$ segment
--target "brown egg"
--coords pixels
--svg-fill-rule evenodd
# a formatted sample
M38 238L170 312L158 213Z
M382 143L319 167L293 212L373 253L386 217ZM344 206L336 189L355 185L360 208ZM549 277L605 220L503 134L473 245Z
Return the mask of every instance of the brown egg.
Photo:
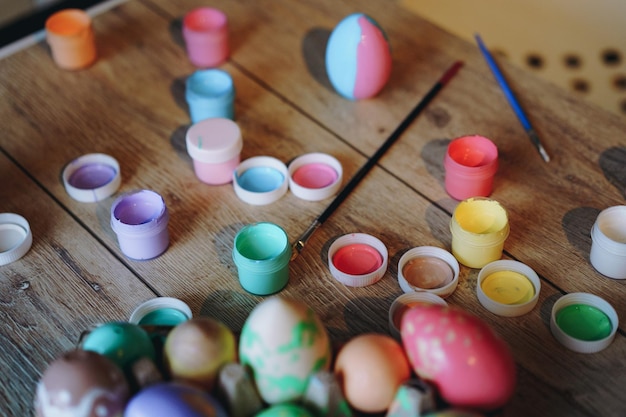
M176 326L167 336L164 348L164 358L167 368L173 379L190 383L210 391L213 387L220 369L224 364L236 361L236 339L231 330L224 324L214 319L207 317L195 317Z
M379 413L388 409L400 385L409 379L411 371L409 362L400 343L386 334L366 333L351 339L339 350L334 367L334 371L337 376L345 397L349 404L356 409L368 413Z
M110 417L122 415L130 394L129 386L121 369L106 357L96 352L76 349L65 353L50 364L37 385L35 400L36 416L41 417L65 416L70 417Z

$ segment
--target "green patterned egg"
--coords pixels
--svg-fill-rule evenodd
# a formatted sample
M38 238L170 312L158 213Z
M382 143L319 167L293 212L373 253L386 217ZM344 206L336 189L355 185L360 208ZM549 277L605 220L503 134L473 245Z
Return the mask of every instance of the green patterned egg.
M264 300L253 309L243 326L240 338L239 351L240 362L251 369L256 386L262 399L269 404L275 404L296 401L303 396L309 377L320 370L328 370L331 362L331 351L328 333L319 318L309 306L301 302L275 296Z

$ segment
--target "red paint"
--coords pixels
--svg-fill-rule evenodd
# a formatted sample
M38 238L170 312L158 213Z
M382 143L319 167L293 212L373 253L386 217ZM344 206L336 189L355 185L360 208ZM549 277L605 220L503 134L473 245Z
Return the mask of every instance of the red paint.
M383 258L376 248L366 244L357 243L344 246L337 250L332 259L333 265L340 271L346 274L353 275L363 275L371 273L375 271L383 265Z
M293 181L304 188L314 189L318 189L326 187L332 184L337 180L338 176L337 172L329 165L321 163L312 163L310 164L306 164L296 169L292 176Z

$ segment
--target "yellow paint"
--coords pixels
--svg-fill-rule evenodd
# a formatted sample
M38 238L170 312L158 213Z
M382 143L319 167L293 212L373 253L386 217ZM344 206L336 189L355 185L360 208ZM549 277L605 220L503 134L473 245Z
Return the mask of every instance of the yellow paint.
M460 202L455 211L454 216L461 228L468 232L478 234L485 234L496 233L503 229L508 223L507 213L501 205L495 200L475 198L471 198Z
M507 305L522 304L530 300L535 295L535 290L531 281L524 275L520 273L512 271L498 271L487 276L481 283L481 288L487 297L498 303Z

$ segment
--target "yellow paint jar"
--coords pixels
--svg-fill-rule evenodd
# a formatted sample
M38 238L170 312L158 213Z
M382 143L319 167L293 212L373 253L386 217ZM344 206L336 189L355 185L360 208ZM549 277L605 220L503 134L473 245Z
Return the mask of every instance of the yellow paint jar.
M461 201L454 211L450 224L450 228L452 236L452 253L461 264L471 268L481 268L487 264L501 258L503 249L504 243L509 234L509 226L507 213L503 206L495 200L479 197L474 197Z

